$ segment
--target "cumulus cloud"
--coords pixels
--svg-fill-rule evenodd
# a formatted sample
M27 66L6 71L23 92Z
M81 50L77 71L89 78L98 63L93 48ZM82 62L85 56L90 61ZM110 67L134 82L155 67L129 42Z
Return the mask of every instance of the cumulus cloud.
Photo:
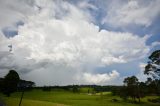
M1 15L0 20L0 28L9 27L7 26L12 26L14 24L19 21L25 21L25 20L27 17L27 15L31 15L31 14L35 13L34 6L33 7L34 3L34 0L11 0L13 1L7 0L0 0L0 12L1 10L0 15Z
M105 84L109 81L113 80L119 77L119 73L115 70L111 71L113 72L106 74L108 73L104 74L98 74L84 73L82 77L83 80L91 84L100 84L105 83Z
M139 81L146 81L146 80L148 76L144 75L145 66L148 64L144 63L139 63L139 67L140 71L139 72L136 76L138 77Z
M109 31L104 29L100 30L98 26L94 25L91 20L91 15L87 12L83 11L81 8L69 3L66 1L40 1L38 0L33 3L33 7L34 13L27 15L27 18L25 18L24 25L18 27L17 31L18 31L17 35L9 39L5 37L1 31L0 36L0 68L4 70L7 69L14 69L21 73L22 77L32 80L38 83L38 85L42 85L46 84L50 85L57 84L68 84L81 82L82 83L103 83L111 81L119 76L121 74L116 71L112 71L111 73L97 74L93 73L93 70L97 67L101 66L102 67L108 66L112 64L118 64L140 59L144 57L150 50L150 46L147 46L146 43L148 36L140 37L131 33L126 33ZM8 48L9 43L13 45L13 49L12 53L9 53ZM95 8L90 5L86 4L81 4L80 7L84 7ZM17 10L13 11L17 13ZM74 78L77 77L77 80Z
M107 15L106 16L102 21L102 23L110 24L115 27L122 27L134 24L137 25L147 26L151 25L154 19L159 15L160 15L160 5L159 7L160 1L158 0L154 0L145 2L147 1L145 0L128 0L130 1L122 2L124 1L116 2L112 2L107 11Z

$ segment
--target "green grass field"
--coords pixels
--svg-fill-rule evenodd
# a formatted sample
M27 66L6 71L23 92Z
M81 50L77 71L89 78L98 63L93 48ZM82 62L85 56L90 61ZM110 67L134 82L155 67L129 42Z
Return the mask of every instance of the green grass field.
M148 98L155 98L153 97L147 97L143 98L141 103L139 104L134 104L129 102L125 102L118 97L116 96L112 96L111 93L107 92L105 92L102 94L98 93L93 95L85 93L73 93L68 91L60 90L54 90L47 92L45 92L41 90L31 90L33 91L28 91L24 93L24 97L22 101L22 105L20 106L65 106L69 105L74 106L160 106L160 104L152 103L148 102L147 99ZM18 92L12 94L11 97L6 97L3 95L2 94L0 95L3 100L6 104L8 106L18 106L21 94L22 93ZM112 99L115 98L119 100L118 102L112 102Z

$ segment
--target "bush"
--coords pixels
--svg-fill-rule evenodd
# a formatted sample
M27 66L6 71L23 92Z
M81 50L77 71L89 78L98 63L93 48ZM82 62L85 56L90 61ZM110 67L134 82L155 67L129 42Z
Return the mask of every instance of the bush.
M114 98L113 100L112 98L112 102L118 102L119 100Z
M44 91L51 91L51 87L47 86L45 86L41 89Z
M160 103L160 98L155 98L157 99L148 99L149 102L156 103Z

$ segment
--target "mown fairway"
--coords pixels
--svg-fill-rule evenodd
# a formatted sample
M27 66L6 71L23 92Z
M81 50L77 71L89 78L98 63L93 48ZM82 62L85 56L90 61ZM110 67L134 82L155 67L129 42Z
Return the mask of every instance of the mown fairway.
M86 94L88 93L73 93L68 91L60 90L54 90L47 92L45 92L41 90L31 90L33 91L28 91L24 93L24 97L22 101L22 105L20 106L64 106L68 105L77 106L160 106L160 104L153 103L147 102L147 98L155 98L153 97L147 97L142 99L142 103L138 104L133 104L129 102L125 102L118 97L114 96L113 96L108 92L103 93L103 95L99 94L91 95ZM2 95L0 95L5 103L6 101L7 106L18 106L21 94L20 92L12 94L9 98ZM114 98L115 98L119 100L118 102L114 102L110 101Z

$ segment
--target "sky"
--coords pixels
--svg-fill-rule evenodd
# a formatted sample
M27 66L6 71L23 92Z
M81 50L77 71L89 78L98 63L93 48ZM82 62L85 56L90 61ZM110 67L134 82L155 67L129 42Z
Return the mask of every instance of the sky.
M111 85L119 85L123 84L123 80L125 77L135 75L141 81L145 81L147 76L143 74L144 68L148 60L148 56L155 50L160 49L160 0L0 0L0 77L3 77L12 69L16 70L19 74L21 79L34 81L37 86L52 85L61 85L84 84ZM12 51L11 48L7 46L12 46Z

